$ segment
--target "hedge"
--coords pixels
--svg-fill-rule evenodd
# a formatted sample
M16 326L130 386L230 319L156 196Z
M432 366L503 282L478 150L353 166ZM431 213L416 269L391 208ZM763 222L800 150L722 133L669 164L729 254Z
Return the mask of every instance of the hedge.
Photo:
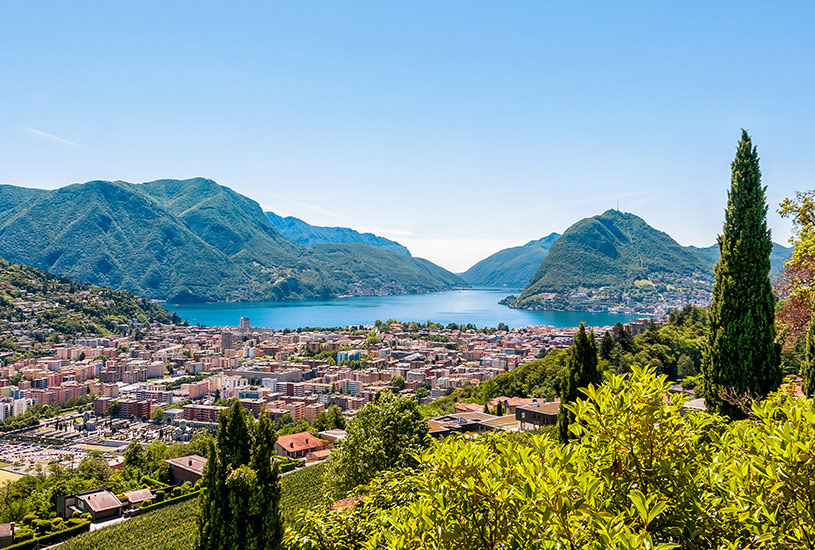
M86 521L79 525L38 537L33 538L22 542L5 547L4 550L30 550L55 544L82 533L90 531L91 521Z
M202 490L200 489L180 496L167 499L147 505L144 505L139 508L140 513L148 512L160 507L190 499L196 497L200 494Z
M150 485L152 489L156 487L161 488L165 488L170 486L167 484L151 478L147 476L142 476L141 482Z
M281 463L280 467L280 471L281 473L285 473L290 471L296 469L298 465L298 463L294 462L289 462L287 463Z

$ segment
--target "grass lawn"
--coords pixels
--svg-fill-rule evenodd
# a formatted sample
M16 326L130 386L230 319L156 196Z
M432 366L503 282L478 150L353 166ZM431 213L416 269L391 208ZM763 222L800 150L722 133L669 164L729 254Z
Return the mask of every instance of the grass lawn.
M116 449L116 447L110 446L99 445L85 444L79 444L74 446L75 448L87 451L92 451L97 450L95 451L105 452L112 451Z
M22 477L22 475L2 470L0 470L0 485L4 484L8 481L14 481ZM3 466L8 466L8 464L4 464Z

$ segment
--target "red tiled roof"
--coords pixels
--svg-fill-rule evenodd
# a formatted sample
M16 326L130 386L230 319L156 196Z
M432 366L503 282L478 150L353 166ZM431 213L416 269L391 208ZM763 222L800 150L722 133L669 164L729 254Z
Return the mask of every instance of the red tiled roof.
M203 471L206 463L206 458L196 455L189 455L189 456L172 459L168 459L167 462L173 466L192 472L198 475L203 475Z
M82 500L94 511L97 512L105 511L121 507L121 503L113 493L104 490L77 496Z
M150 489L140 489L123 493L125 497L127 497L128 501L132 503L139 503L153 498L153 494Z
M277 444L288 452L295 452L321 449L323 445L319 439L309 432L304 432L296 434L282 436L277 439Z

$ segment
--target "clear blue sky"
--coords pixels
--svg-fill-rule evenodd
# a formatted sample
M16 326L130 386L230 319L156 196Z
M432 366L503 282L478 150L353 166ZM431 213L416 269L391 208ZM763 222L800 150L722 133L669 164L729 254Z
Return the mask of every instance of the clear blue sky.
M778 201L796 190L813 188L811 132L815 124L815 3L751 2L402 2L302 2L210 5L202 2L19 2L3 3L0 24L0 182L50 188L93 179L145 180L207 176L257 200L266 209L321 225L345 225L395 238L417 253L457 272L502 247L525 243L619 204L685 244L710 245L721 228L730 168L741 127L748 128L760 150L775 240L785 242L790 227L774 213Z

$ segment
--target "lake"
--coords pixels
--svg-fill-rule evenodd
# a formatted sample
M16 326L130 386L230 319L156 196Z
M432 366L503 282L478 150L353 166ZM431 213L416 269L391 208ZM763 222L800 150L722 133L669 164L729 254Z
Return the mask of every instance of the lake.
M565 311L530 311L511 309L498 303L502 298L521 290L505 289L467 289L421 294L389 296L357 297L331 299L276 302L245 302L190 304L165 304L168 309L193 324L197 323L210 326L237 326L241 316L249 317L252 326L277 329L305 327L325 327L372 324L378 319L384 321L390 318L406 321L424 322L430 320L443 324L454 323L493 327L502 322L513 328L535 325L551 325L557 327L573 327L583 321L589 326L603 326L635 320L637 316L617 314Z

